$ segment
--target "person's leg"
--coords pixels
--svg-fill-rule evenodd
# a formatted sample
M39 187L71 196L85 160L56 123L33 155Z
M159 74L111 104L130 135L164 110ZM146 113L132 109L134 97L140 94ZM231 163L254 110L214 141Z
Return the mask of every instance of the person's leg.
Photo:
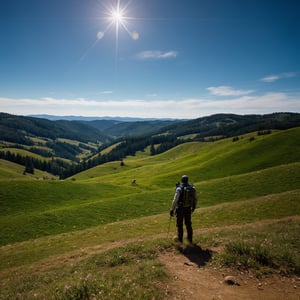
M191 217L191 212L190 208L186 208L184 211L184 216L185 224L187 232L187 237L190 243L194 242L193 241L193 233Z
M183 218L184 218L183 214L183 210L181 209L177 209L176 218L177 216L177 225L178 237L178 241L181 242L183 241Z

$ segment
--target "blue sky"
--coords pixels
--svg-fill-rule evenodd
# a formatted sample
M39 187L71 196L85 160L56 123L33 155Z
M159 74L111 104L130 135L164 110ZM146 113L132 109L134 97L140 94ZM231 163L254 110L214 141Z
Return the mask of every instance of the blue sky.
M0 111L21 115L40 114L95 116L119 116L159 118L195 118L218 113L261 114L283 111L300 112L300 1L294 0L128 0L0 0Z

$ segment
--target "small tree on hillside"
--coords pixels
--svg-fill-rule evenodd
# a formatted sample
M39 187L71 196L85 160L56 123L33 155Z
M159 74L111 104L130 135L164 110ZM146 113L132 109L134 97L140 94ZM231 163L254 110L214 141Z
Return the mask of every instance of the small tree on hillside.
M32 160L28 157L26 157L25 166L24 174L25 173L34 174L34 166Z

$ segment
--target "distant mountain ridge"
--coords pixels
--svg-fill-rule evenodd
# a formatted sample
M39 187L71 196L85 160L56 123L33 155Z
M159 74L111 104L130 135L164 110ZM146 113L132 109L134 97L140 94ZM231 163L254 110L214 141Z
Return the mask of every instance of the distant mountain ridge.
M163 121L183 120L184 119L165 118L149 118L129 117L121 117L117 116L113 117L107 116L97 117L77 116L70 115L62 116L43 114L38 114L34 115L28 115L28 117L31 117L42 118L54 121L58 120L79 121L89 121L104 120L122 122L129 122L150 121L157 121L155 120L162 121Z
M55 139L60 138L71 139L83 142L90 142L105 143L113 141L114 139L129 136L143 136L157 134L164 134L173 135L177 137L194 134L197 140L207 137L216 136L227 137L241 134L253 131L268 129L285 129L300 126L300 113L276 113L264 115L246 115L224 114L217 114L190 120L164 120L158 119L154 120L134 121L127 122L113 119L103 119L86 121L84 117L78 117L83 120L59 120L53 121L41 118L11 115L6 113L0 113L0 140L12 142L25 142L28 136L34 136Z
M164 127L159 133L167 133L176 135L177 137L192 134L196 134L198 140L203 138L216 136L227 137L238 135L261 130L275 129L282 130L300 126L300 113L295 113L284 112L280 113L276 113L261 115L247 115L225 114L217 114L192 120L184 121Z
M19 140L26 141L30 137L41 137L53 139L61 138L77 140L81 142L93 142L98 141L105 142L112 139L107 135L93 127L78 121L70 121L62 120L52 121L45 119L30 117L12 115L4 113L0 113L0 140L19 143Z
M27 160L33 167L65 178L92 167L110 161L121 161L129 155L135 155L137 151L143 151L150 148L150 155L160 154L180 144L192 141L210 142L230 137L238 138L243 134L254 132L261 134L266 134L273 130L283 130L295 127L300 127L300 113L276 113L264 115L248 115L220 114L189 120L174 120L170 121L164 120L123 122L116 120L95 120L91 121L67 120L60 120L52 121L47 119L12 115L0 112L0 152L1 158L25 165ZM106 149L111 149L103 154L102 151ZM40 156L33 159L32 154Z
M66 120L53 116L53 118L59 118L56 120L50 120L45 118L37 117L20 116L4 113L0 113L0 140L2 140L19 143L18 142L22 141L22 143L26 141L26 136L36 136L54 139L59 138L63 138L77 140L81 142L95 142L106 143L111 141L116 138L131 135L140 135L149 134L154 131L158 130L165 126L172 124L179 121L154 120L134 121L134 118L127 122L113 119L105 119L93 120L87 121L85 117L78 117L77 121L75 116L73 120Z

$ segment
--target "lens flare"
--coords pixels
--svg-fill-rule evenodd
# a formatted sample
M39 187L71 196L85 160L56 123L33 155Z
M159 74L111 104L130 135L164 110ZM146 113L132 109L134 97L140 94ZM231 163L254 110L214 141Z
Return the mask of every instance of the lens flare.
M132 33L132 39L134 40L138 40L139 38L139 33L135 31Z
M104 37L104 32L99 31L97 34L97 39L100 40Z

